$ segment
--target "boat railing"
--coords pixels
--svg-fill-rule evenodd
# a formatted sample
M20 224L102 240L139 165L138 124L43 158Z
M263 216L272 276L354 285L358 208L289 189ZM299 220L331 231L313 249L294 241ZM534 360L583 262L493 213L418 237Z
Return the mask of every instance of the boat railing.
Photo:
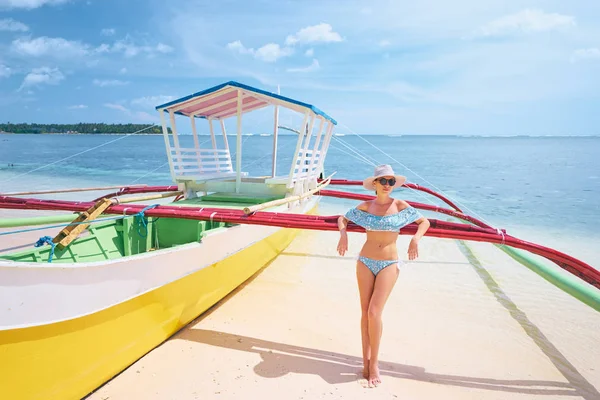
M199 175L208 173L212 174L221 172L228 173L233 172L233 168L230 153L228 149L216 149L186 148L172 147L170 150L173 163L174 174L177 176Z

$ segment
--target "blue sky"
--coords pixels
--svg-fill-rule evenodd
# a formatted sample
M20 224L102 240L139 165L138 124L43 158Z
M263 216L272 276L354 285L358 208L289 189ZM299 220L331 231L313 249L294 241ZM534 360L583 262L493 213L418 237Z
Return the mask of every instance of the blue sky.
M285 0L221 1L86 0L0 0L0 120L4 122L157 122L156 105L229 80L235 80L275 92L280 84L282 94L316 105L339 121L338 133L350 129L358 133L504 135L600 135L600 13L599 1L441 0L404 1L376 0L365 1Z

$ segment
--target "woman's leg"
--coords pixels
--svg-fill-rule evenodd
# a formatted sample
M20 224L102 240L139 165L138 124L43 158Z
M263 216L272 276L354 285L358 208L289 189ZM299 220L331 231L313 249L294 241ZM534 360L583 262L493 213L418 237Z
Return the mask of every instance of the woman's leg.
M368 311L374 287L375 277L373 274L362 262L358 261L356 272L360 297L361 311L361 331L362 345L364 369L363 370L363 375L367 380L369 377L370 342L369 337Z
M379 350L382 332L382 313L386 302L396 282L399 275L399 270L396 262L382 270L376 275L373 291L367 311L368 315L368 332L370 343L369 384L376 386L381 382L378 365L378 360Z

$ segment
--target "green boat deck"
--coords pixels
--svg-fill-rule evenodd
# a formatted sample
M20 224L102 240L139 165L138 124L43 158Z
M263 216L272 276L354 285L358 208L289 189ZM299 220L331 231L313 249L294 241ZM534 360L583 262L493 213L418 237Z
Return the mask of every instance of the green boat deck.
M200 241L209 231L221 228L226 228L233 225L226 223L174 218L160 218L144 217L145 225L137 216L133 217L94 223L66 248L62 250L56 248L53 256L52 263L71 263L94 262L114 259L177 246ZM281 198L281 196L255 196L232 193L213 193L201 197L179 201L171 204L179 206L202 207L212 207L236 209L240 209L250 205L263 203ZM51 249L48 244L40 247L2 256L0 258L22 262L34 262L47 263ZM61 230L57 227L56 234Z
M230 193L226 193L214 193L195 198L178 201L173 205L182 206L205 207L213 207L224 208L241 209L250 205L259 204L279 199L284 196L266 196Z

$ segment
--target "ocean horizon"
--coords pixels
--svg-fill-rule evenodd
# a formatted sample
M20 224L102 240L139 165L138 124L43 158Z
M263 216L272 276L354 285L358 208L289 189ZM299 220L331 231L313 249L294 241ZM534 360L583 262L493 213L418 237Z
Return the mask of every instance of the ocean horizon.
M392 137L434 137L483 138L575 138L600 138L600 134L595 134L551 135L527 134L494 135L482 134L392 134L370 133L360 133L359 136L375 137L379 136ZM143 136L151 136L164 135L161 133L68 133L64 132L56 133L49 132L31 133L24 133L6 132L0 131L0 134L11 135L29 135L78 136L82 135L93 136L112 136L119 135L126 136L130 135ZM273 136L273 133L242 133L242 136ZM334 133L333 135L338 137L349 136L353 136L353 134L343 133ZM277 136L295 136L295 133L287 133L279 132ZM194 136L189 132L177 132L181 136ZM198 133L198 137L210 137L210 133ZM227 134L228 137L237 136L237 134L231 132ZM218 137L223 135L220 132L214 134Z

